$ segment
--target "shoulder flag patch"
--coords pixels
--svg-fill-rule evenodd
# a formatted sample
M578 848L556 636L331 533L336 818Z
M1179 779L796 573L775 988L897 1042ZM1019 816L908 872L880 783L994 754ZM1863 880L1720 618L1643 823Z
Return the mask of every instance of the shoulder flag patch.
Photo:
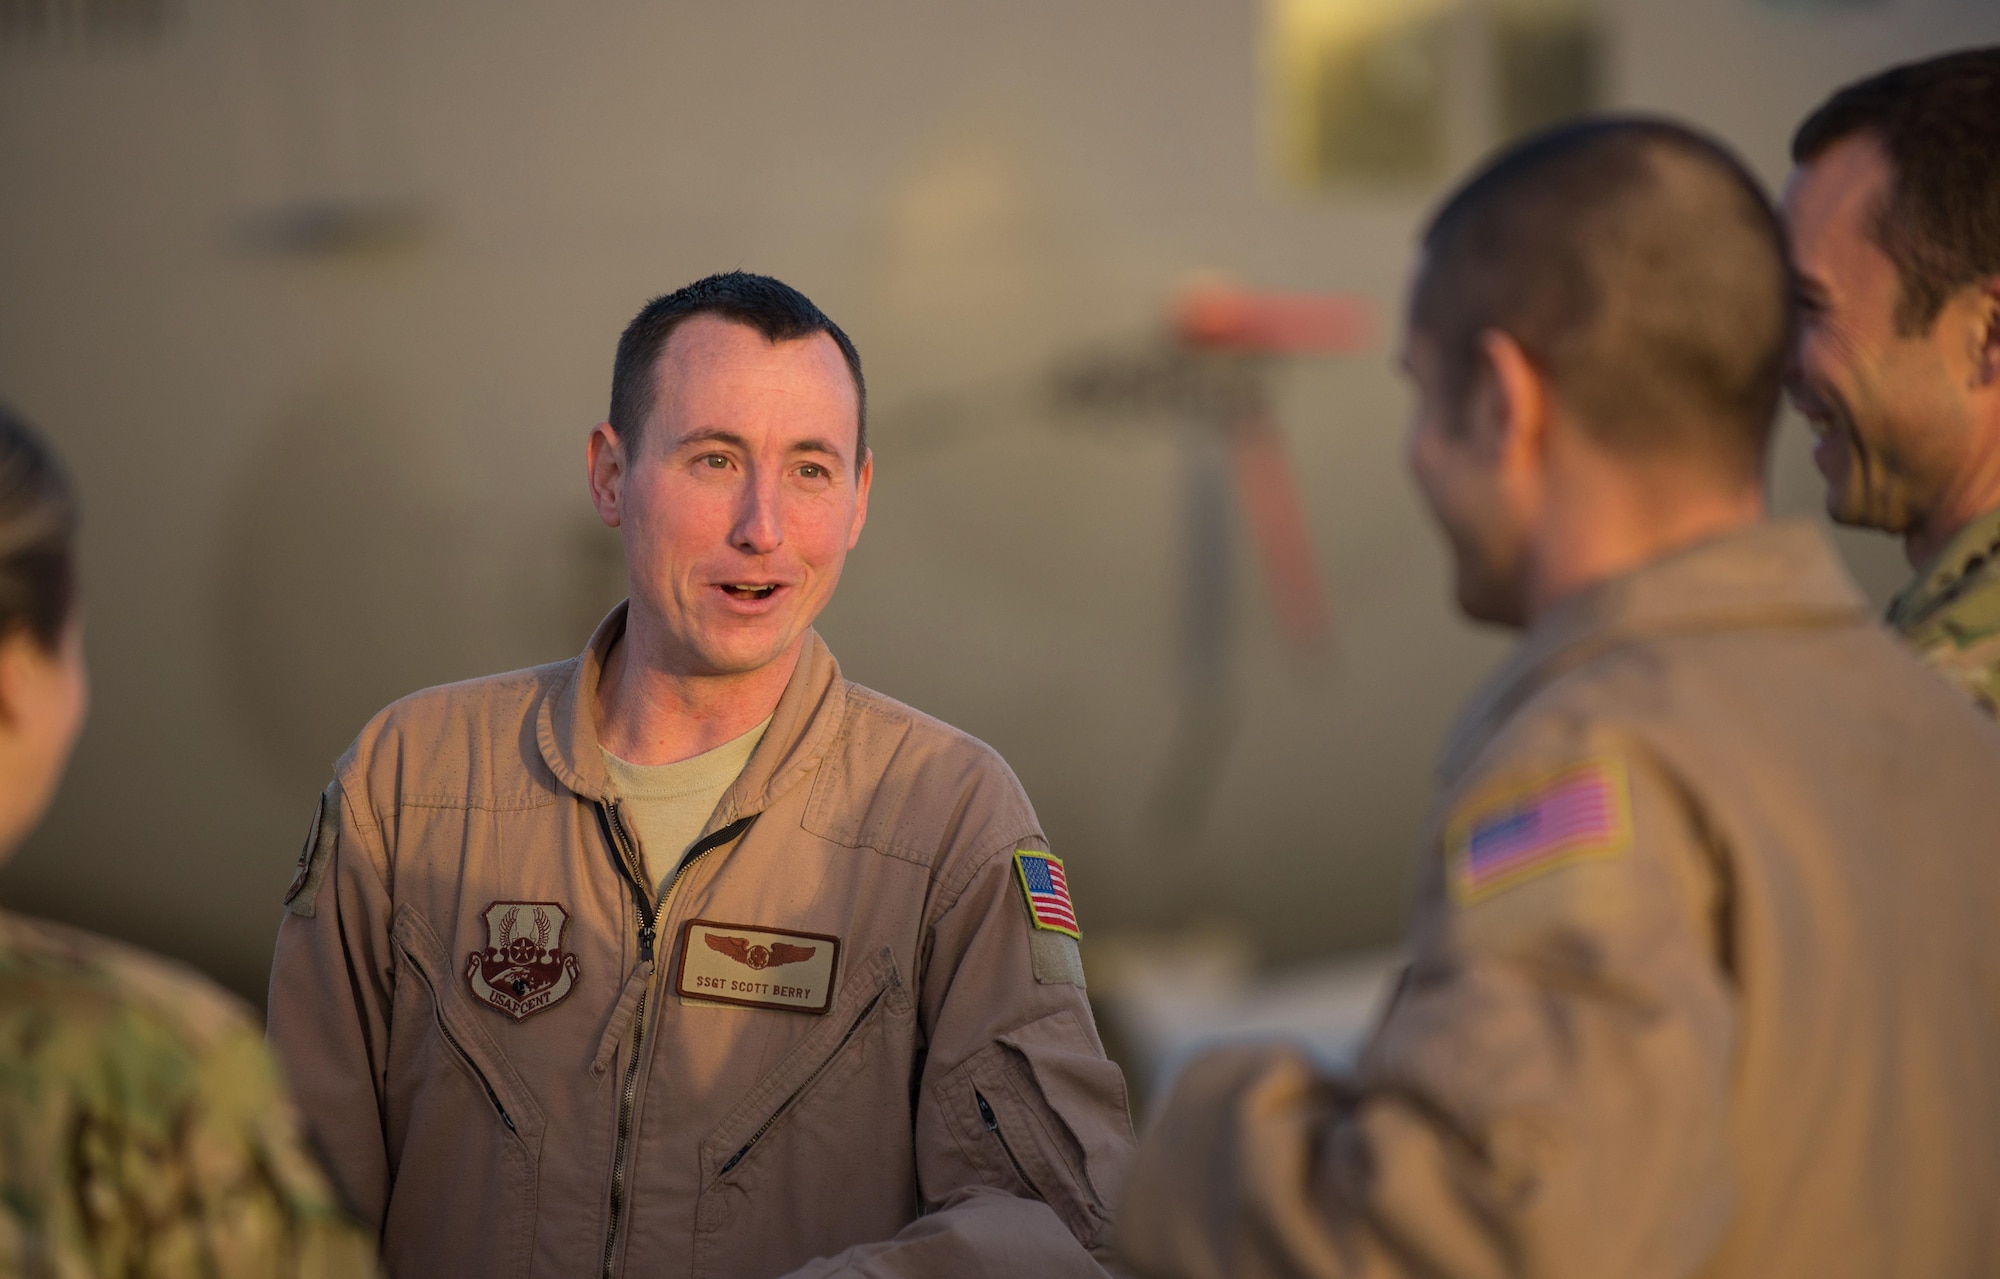
M1067 886L1062 861L1050 854L1024 849L1015 851L1014 859L1034 926L1080 938L1080 930Z
M1454 899L1467 904L1556 868L1584 860L1618 856L1630 846L1631 822L1625 775L1621 764L1599 759L1566 769L1527 787L1488 795L1464 807L1446 828L1445 848L1450 889Z

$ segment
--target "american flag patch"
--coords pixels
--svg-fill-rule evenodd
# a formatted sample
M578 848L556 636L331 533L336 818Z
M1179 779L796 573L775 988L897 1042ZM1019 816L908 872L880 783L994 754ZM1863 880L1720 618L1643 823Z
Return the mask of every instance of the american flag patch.
M1483 797L1450 824L1446 838L1451 894L1461 902L1471 902L1549 870L1581 860L1615 856L1629 847L1631 824L1623 768L1611 761L1595 761L1568 769L1525 789Z
M1053 855L1030 850L1016 850L1015 861L1034 927L1063 933L1080 940L1080 932L1061 861Z

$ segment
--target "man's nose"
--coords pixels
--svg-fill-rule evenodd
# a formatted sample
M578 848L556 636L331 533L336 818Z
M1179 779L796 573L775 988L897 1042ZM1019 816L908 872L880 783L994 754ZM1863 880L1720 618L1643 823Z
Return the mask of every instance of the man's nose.
M743 486L737 518L731 532L731 545L740 551L751 554L769 554L783 544L782 497L777 476L759 473Z

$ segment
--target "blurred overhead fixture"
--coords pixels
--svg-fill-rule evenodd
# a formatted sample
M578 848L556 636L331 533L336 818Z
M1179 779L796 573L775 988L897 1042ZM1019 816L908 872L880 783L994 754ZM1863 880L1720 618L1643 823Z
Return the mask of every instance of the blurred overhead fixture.
M1789 13L1811 16L1822 16L1856 10L1876 9L1883 7L1883 0L1760 0L1762 7Z
M1454 9L1453 0L1266 0L1265 68L1271 141L1280 170L1295 183L1310 188L1341 180L1408 180L1429 177L1444 167L1446 147L1447 20Z
M0 50L19 49L77 50L91 51L157 44L183 16L183 0L0 0Z
M1602 27L1596 0L1265 0L1264 70L1268 144L1277 169L1292 185L1307 189L1360 184L1419 184L1440 178L1498 142L1595 108L1605 99Z
M414 247L423 239L429 225L420 208L414 202L325 198L300 201L251 216L238 227L238 241L246 248L309 259L382 254Z

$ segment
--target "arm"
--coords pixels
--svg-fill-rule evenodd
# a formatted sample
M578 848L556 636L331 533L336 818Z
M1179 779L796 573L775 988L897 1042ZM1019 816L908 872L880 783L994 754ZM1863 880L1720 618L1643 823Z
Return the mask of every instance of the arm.
M187 1218L154 1230L154 1261L172 1269L173 1248L197 1241L208 1271L222 1279L256 1279L261 1276L375 1277L375 1232L358 1227L341 1210L321 1172L305 1148L297 1116L284 1095L268 1051L252 1029L245 1025L214 1046L200 1063L192 1102L177 1124L176 1168L141 1177L129 1198L136 1203L177 1181L191 1191L178 1201ZM144 1163L128 1157L121 1167L130 1174Z
M303 1111L309 1136L326 1161L338 1190L352 1211L378 1234L388 1205L389 1175L381 1112L393 981L389 935L391 906L377 828L359 823L342 781L336 780L328 789L279 932L270 985L269 1039Z
M927 1051L916 1097L917 1172L925 1214L889 1241L856 1247L798 1270L794 1278L835 1276L1103 1276L1097 1259L1108 1247L1109 1223L1133 1143L1122 1074L1103 1054L1084 993L1072 938L1033 927L1009 845L985 858L931 929L930 956L920 996Z
M1483 813L1504 819L1504 786L1549 770L1518 768L1474 784L1439 826L1410 972L1352 1082L1323 1078L1292 1048L1240 1048L1209 1056L1188 1070L1137 1160L1118 1240L1138 1269L1158 1275L1491 1276L1680 1276L1696 1272L1724 1235L1734 1205L1726 1126L1736 1018L1719 929L1721 891L1714 853L1679 789L1632 758L1610 758L1630 797L1630 832L1578 858L1545 858L1479 890L1454 877L1454 838Z

